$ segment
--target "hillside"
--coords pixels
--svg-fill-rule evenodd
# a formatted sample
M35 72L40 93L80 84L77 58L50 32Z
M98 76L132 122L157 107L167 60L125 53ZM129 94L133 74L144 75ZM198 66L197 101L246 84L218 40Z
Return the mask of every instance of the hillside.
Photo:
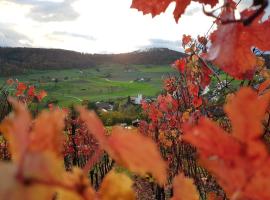
M137 51L129 53L117 54L86 54L72 51L57 49L26 48L18 48L2 47L0 50L0 72L1 76L4 76L17 74L21 74L28 71L32 69L47 69L72 69L77 68L81 69L84 68L96 68L100 65L107 64L112 64L155 65L166 65L170 64L174 61L185 54L164 48L156 48L150 49L143 51Z

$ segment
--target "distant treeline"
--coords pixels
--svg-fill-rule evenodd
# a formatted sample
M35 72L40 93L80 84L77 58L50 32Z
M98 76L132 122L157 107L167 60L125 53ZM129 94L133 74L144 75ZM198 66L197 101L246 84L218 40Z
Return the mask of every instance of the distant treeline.
M131 53L115 54L88 54L65 50L57 49L28 48L20 48L0 47L0 76L5 76L17 74L21 74L33 69L58 69L81 68L79 69L88 68L98 68L99 65L106 64L118 64L151 65L167 65L173 63L177 58L185 56L185 54L165 48L156 48L150 49L146 51L136 51Z

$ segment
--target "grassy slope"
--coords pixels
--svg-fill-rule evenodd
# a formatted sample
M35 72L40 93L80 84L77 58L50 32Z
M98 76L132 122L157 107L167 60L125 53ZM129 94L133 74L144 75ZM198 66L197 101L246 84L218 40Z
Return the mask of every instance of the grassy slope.
M140 93L146 96L154 96L162 89L162 78L168 74L176 72L171 67L167 66L115 66L100 66L99 71L95 69L86 69L81 71L77 69L41 71L33 71L30 73L24 75L11 77L16 78L20 81L28 82L35 85L40 88L45 89L49 95L47 98L53 98L59 100L59 104L66 106L72 103L80 103L80 101L86 99L92 101L114 99L120 97L126 97L130 95L136 95ZM152 79L148 82L134 82L135 79L144 77ZM51 80L56 78L60 81L56 83ZM0 82L4 81L4 78L0 78Z

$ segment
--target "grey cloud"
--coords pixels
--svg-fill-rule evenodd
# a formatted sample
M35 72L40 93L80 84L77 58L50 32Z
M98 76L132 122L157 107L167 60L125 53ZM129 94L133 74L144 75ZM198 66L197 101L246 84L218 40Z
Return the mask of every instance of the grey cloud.
M58 31L56 31L52 33L52 35L61 36L68 36L72 37L81 38L87 40L95 41L96 39L96 38L90 35L79 34L70 32Z
M9 25L0 23L0 46L5 47L28 47L32 46L32 40L26 36L20 33L19 33L12 29Z
M35 0L9 0L17 4L28 5L32 7L28 16L37 21L43 22L62 21L70 21L74 20L79 17L79 13L78 13L73 9L72 4L78 0L65 0L61 2L57 2L45 0L39 0L41 1Z
M150 44L145 46L140 47L140 49L145 48L166 48L177 51L183 51L182 47L181 46L181 41L179 40L180 41L175 41L160 39L151 39L149 40Z

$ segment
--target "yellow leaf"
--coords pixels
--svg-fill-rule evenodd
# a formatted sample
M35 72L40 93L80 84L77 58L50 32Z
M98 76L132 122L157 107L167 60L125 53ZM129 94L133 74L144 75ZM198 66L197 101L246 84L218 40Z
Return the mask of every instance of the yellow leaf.
M194 184L193 185L193 180L184 176L183 174L180 174L174 178L173 185L174 196L173 197L171 200L199 200L199 195L197 190Z
M133 190L132 189L133 182L132 181L130 178L123 174L117 173L113 171L108 174L107 174L102 183L101 187L99 191L100 199L103 200L135 200L135 194Z
M64 174L62 181L66 186L66 187L71 189L69 190L65 190L61 188L57 191L59 200L92 200L96 199L96 195L90 184L89 180L85 175L81 168L74 168L73 167L72 172L68 172Z
M46 186L29 182L24 182L19 180L16 176L17 169L16 165L15 165L11 163L0 163L0 200L21 200L19 199L26 200L45 200L52 199L55 193L53 192L55 191L53 187Z

